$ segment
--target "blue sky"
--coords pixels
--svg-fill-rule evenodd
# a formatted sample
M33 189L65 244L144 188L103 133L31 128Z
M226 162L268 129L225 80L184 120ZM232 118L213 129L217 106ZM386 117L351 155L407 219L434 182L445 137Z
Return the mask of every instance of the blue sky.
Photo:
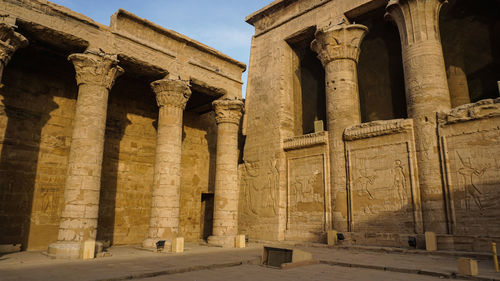
M102 24L109 25L109 17L120 8L124 9L149 20L166 28L174 30L212 47L248 65L250 51L251 37L254 32L254 28L243 20L246 16L272 2L271 0L154 0L49 0L57 4L62 5L87 16ZM246 89L246 71L243 76Z

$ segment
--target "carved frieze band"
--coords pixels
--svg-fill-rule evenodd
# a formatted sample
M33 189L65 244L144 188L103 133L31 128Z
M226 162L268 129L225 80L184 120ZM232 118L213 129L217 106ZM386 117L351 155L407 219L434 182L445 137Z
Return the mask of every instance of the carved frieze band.
M469 121L479 119L489 118L493 117L500 116L500 97L495 99L487 99L474 103L467 104L457 107L453 109L448 113L438 113L438 121L441 126L461 122Z
M156 96L157 103L159 107L168 106L180 108L184 110L192 92L188 83L184 81L176 79L169 79L165 78L165 79L155 81L151 83L151 87L154 92Z
M24 47L28 45L28 41L25 37L18 33L14 31L13 27L5 23L0 23L0 62L4 64L4 65L8 63L12 56L15 51L20 48Z
M413 119L394 119L396 120L376 121L367 123L363 123L355 126L349 127L345 129L343 138L347 141L352 141L360 139L364 139L378 136L395 134L399 133L406 132L413 130Z
M224 123L230 123L239 124L244 108L244 104L242 100L237 98L233 99L226 98L226 99L215 100L212 104L214 108L216 115L216 120L217 124Z
M348 24L345 23L331 27L328 27L318 30L315 35L315 40L311 43L311 47L318 55L318 57L324 66L334 60L343 59L349 59L357 62L359 58L361 43L368 30L366 26L355 24Z
M324 145L328 143L328 135L326 131L323 132L315 133L314 133L296 137L289 138L284 140L284 142L283 146L285 151L293 150L310 147L320 145Z
M116 55L107 54L101 51L88 50L81 54L71 54L68 58L74 65L76 73L76 78L78 85L87 84L101 86L106 88L110 91L117 77L121 75L124 71L118 64L118 60Z

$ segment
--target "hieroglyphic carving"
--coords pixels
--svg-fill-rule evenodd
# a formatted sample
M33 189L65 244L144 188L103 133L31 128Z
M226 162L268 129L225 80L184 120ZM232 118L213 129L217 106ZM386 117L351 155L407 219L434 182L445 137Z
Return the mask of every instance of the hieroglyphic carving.
M402 164L401 160L395 160L395 165L393 169L394 178L393 183L393 188L397 191L399 198L401 201L400 208L403 209L405 204L408 200L409 196L408 195L406 176L405 169L402 165Z
M243 165L243 173L242 177L243 185L243 189L245 196L245 210L248 214L263 217L271 217L277 215L278 211L279 172L279 159L269 159L263 168L262 166L262 162L245 161Z
M463 182L464 193L465 203L465 209L469 212L471 209L470 202L471 198L479 209L482 215L483 208L480 197L483 193L476 182L475 184L476 178L481 181L481 178L484 174L488 167L477 168L472 165L470 157L466 161L457 150L457 155L459 159L462 167L458 169L458 173L462 176Z
M326 227L325 200L327 197L325 193L325 176L324 171L325 159L323 154L289 158L288 161L288 210L287 229L293 234L290 236L295 236L308 237L320 234Z

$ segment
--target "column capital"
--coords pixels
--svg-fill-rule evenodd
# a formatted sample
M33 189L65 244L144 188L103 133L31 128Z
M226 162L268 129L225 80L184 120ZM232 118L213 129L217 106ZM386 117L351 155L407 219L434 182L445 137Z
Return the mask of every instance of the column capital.
M107 54L103 52L91 50L88 50L81 54L71 54L68 58L74 65L76 73L76 79L79 86L83 84L95 85L105 87L109 91L112 87L117 77L121 75L124 71L118 64L118 60L116 55Z
M180 108L184 110L189 99L191 95L190 85L185 81L177 79L170 79L166 78L164 79L158 80L151 83L151 89L155 92L156 96L157 103L159 107L167 106L170 107L176 107Z
M317 30L315 34L315 40L312 40L311 47L318 55L318 57L324 66L325 66L332 61L342 59L348 59L358 62L361 42L368 31L366 26L358 24L349 24L343 23L343 24L327 27Z
M18 33L14 31L14 28L9 25L5 23L0 23L0 62L6 65L10 60L15 51L20 48L28 46L28 41L25 37Z
M232 123L239 124L244 108L244 102L240 99L234 99L224 98L226 99L215 100L212 104L214 108L216 115L216 120L217 124L224 123Z
M385 18L395 22L399 30L401 39L403 46L406 46L425 41L440 41L439 22L439 16L442 5L448 1L446 0L390 0L386 7Z

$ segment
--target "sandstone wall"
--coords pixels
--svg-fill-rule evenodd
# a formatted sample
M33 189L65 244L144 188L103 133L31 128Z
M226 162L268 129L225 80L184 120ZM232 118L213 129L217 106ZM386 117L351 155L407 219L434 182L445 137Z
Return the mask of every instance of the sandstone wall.
M0 91L1 98L0 133L1 152L0 161L0 230L0 244L21 243L25 249L42 249L47 247L49 243L57 239L60 214L62 208L67 158L69 150L77 89L72 65L67 62L66 58L49 55L42 50L24 49L18 52L5 70L4 81L5 86Z

